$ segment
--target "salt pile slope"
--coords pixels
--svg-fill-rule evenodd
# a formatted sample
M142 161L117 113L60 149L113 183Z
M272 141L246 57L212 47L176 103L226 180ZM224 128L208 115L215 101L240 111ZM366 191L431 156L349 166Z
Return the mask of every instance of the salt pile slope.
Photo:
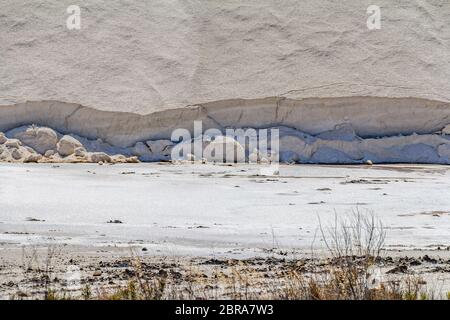
M102 140L108 147L128 156L134 154L136 143L169 138L174 128L192 128L194 120L202 120L204 128L248 127L259 128L290 128L281 139L281 149L294 161L327 163L360 162L370 158L377 162L427 162L448 163L447 126L450 122L450 23L450 3L442 1L377 1L381 8L382 26L380 30L368 30L366 9L373 1L333 1L329 0L281 1L169 1L135 2L89 0L81 5L81 30L66 29L67 8L73 2L44 0L30 3L4 0L0 16L0 131L7 132L20 126L33 124L51 128L62 134L76 135L77 139ZM341 138L342 127L355 133L351 142ZM305 133L310 139L297 138Z

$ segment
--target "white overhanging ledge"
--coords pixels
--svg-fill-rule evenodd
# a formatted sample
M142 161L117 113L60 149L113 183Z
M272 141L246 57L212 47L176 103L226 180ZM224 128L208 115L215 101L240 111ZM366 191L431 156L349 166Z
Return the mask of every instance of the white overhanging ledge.
M292 99L283 97L270 97L258 99L228 99L163 110L144 115L125 112L104 111L74 103L55 101L30 101L7 105L0 105L0 132L6 133L7 139L19 139L27 126L48 127L57 132L57 140L67 135L76 139L87 152L104 152L110 155L117 153L127 156L136 156L142 161L170 160L170 140L173 129L184 128L192 131L194 121L202 121L203 129L215 128L224 132L226 128L280 128L280 158L281 162L312 163L362 163L370 160L375 163L397 162L450 164L450 134L448 126L450 122L450 106L448 102L415 98L357 97L344 97ZM61 161L66 157L73 159L74 155L63 153ZM36 145L40 152L31 148L40 155L43 150ZM246 150L247 156L253 150ZM24 146L31 147L23 141Z

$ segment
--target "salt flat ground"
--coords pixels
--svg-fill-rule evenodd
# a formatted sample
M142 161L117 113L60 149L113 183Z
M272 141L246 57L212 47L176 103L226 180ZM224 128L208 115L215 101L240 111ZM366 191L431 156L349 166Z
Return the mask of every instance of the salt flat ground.
M27 245L61 244L99 248L136 246L145 248L150 255L243 257L265 254L271 249L305 252L315 248L324 248L319 229L319 219L324 227L333 223L335 216L345 215L357 209L363 212L372 212L381 219L387 231L386 248L415 251L445 248L450 245L450 167L429 165L322 166L312 165L282 165L277 176L261 176L261 166L255 165L171 164L154 163L118 165L71 164L0 164L0 241L3 248ZM107 223L118 219L123 223Z

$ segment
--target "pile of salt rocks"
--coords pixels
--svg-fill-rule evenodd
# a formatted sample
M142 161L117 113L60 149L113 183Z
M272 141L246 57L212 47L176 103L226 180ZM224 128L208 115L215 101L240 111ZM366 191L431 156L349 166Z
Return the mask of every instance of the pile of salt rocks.
M76 163L130 163L140 162L136 156L128 157L122 154L110 155L104 152L88 152L80 141L70 135L61 135L54 130L47 127L27 126L24 126L8 131L6 135L0 132L0 161L5 162L19 162L26 163L28 162L53 163L57 162Z

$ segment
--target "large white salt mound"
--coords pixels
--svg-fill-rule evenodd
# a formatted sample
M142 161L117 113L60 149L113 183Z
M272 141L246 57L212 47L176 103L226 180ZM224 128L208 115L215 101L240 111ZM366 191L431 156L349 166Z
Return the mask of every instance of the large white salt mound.
M376 162L420 162L449 163L447 145L450 121L450 2L440 1L379 0L376 4L381 8L381 30L368 30L366 9L375 3L371 0L349 1L319 0L263 0L235 1L157 0L153 1L89 0L81 2L81 30L69 30L66 25L67 9L74 2L48 0L21 2L14 0L3 0L0 15L0 129L42 154L58 148L56 144L63 135L73 136L79 143L63 140L67 149L59 147L62 155L69 157L78 149L78 154L95 153L94 160L111 161L105 155L139 156L143 161L168 160L171 146L155 141L167 141L175 129L185 128L192 132L194 120L201 120L204 129L285 127L292 130L292 135L282 135L282 159L290 161L329 163L358 163L368 160ZM22 149L3 146L4 159L24 160ZM22 126L32 124L52 129L40 132ZM259 159L258 152L245 150ZM59 132L57 140L52 132Z
M0 93L0 104L8 105L29 100L50 100L70 102L103 110L145 114L170 108L221 100L241 98L250 99L280 96L292 98L357 96L412 97L450 102L450 69L449 65L450 39L450 1L371 0L349 1L321 0L268 0L230 1L162 0L146 1L98 0L80 1L81 15L81 30L67 30L67 7L77 3L70 0L50 0L30 1L2 0L0 22ZM366 9L374 3L381 8L381 30L368 30Z

